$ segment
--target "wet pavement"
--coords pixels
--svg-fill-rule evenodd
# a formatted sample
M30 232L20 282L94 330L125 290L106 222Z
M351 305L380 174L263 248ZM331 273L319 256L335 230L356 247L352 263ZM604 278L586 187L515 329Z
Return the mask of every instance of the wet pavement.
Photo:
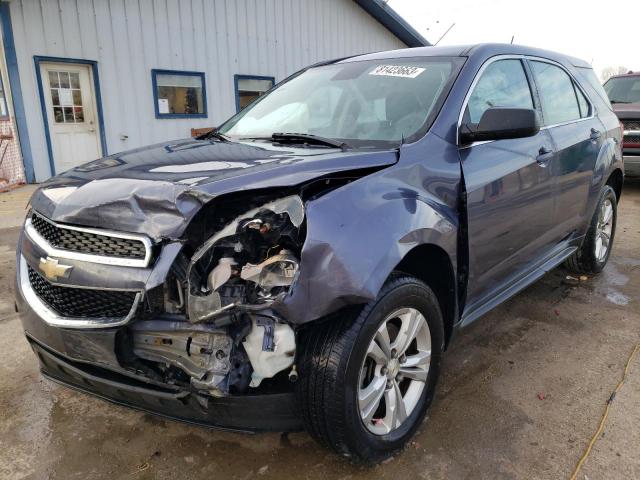
M430 479L453 478L526 478L547 479L568 478L597 427L606 402L621 376L628 355L640 339L640 182L628 182L621 202L613 256L603 275L585 280L567 278L568 271L557 269L461 333L445 356L443 377L430 414L412 443L391 460L372 469L355 466L316 445L306 433L246 435L222 432L176 423L102 401L44 380L39 374L36 361L24 338L13 305L14 252L18 228L0 229L0 479L60 479L247 478L308 479L411 478ZM624 386L613 403L603 436L598 440L579 477L593 479L640 478L640 358L635 359ZM11 226L3 211L1 227Z

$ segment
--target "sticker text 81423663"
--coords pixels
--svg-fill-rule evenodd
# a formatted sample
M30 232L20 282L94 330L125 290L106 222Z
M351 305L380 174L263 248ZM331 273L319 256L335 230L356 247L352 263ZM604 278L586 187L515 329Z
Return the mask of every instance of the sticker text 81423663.
M378 65L373 71L369 72L370 75L387 76L410 78L415 78L423 72L426 69L421 67L408 66L386 65Z

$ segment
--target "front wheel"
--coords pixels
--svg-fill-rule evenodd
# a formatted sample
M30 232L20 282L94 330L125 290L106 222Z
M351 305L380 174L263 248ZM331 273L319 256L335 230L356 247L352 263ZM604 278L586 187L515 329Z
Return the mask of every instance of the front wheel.
M590 223L589 228L581 246L566 262L566 267L576 273L596 274L602 271L610 256L616 229L617 213L617 198L615 192L611 186L605 185L600 195L596 209Z
M338 318L307 329L301 336L300 379L297 386L298 399L306 427L313 437L342 454L364 463L375 463L391 455L408 441L419 426L433 397L439 373L444 343L443 321L438 302L432 290L424 283L412 277L403 275L394 277L386 283L376 300L367 305L357 317L349 319Z

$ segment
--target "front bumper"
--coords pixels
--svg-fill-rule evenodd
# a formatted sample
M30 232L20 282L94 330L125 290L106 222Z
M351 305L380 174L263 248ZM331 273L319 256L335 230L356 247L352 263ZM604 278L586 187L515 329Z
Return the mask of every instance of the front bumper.
M223 397L214 397L156 382L123 368L120 364L116 353L118 333L124 326L104 328L94 325L82 328L66 328L52 320L29 295L25 297L20 274L21 262L25 261L34 267L42 252L22 234L17 256L18 269L16 277L16 303L26 336L39 361L42 374L52 380L78 390L95 395L112 402L180 421L221 429L250 432L267 431L295 431L303 429L302 422L296 408L294 396L292 392L252 395L235 395ZM93 285L108 281L111 267L121 269L119 279L129 287L138 288L142 291L161 282L176 253L170 249L165 249L153 268L129 270L133 274L122 280L123 267L83 265L74 272Z
M624 156L625 175L630 176L640 176L640 148L625 148L623 152Z
M183 422L221 429L248 432L271 431L297 431L302 429L302 423L296 412L293 395L289 393L219 397L199 397L186 391L175 391L145 385L126 376L94 366L77 362L60 355L45 347L31 337L26 336L40 363L41 373L47 378L77 390L97 396L111 402Z

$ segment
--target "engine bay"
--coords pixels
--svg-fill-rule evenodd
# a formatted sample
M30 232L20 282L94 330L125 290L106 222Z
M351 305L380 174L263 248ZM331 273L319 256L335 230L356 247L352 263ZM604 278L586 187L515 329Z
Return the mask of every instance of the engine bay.
M246 393L251 389L259 388L264 379L272 378L281 372L289 371L287 378L293 382L297 377L295 366L296 343L294 330L269 308L273 302L287 294L297 277L304 234L305 209L302 199L297 194L264 203L230 220L193 251L192 255L181 253L166 279L162 294L164 316L160 319L135 321L129 328L129 364L139 372L157 381L187 387L200 393L216 396Z

